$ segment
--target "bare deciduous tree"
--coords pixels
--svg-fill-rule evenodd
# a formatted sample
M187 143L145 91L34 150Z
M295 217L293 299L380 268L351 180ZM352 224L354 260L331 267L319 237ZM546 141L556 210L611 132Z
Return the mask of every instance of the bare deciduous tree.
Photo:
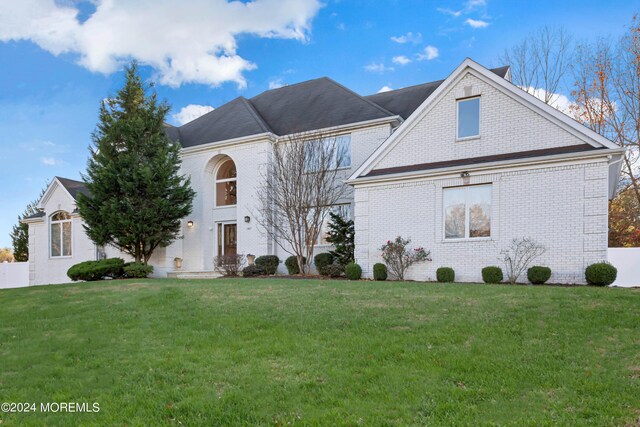
M640 18L635 15L628 32L614 45L605 39L591 45L587 44L579 46L577 60L574 66L575 87L572 94L574 104L572 108L573 116L580 122L619 145L627 148L624 159L621 185L622 189L630 188L640 203L640 37Z
M504 263L508 280L511 284L515 284L520 276L527 268L534 259L542 255L546 250L545 246L540 245L529 236L524 238L514 238L509 247L500 252Z
M571 37L564 28L545 26L532 33L519 43L508 49L500 56L499 60L511 67L512 82L531 94L538 96L547 104L553 104L558 98L558 90L569 70L572 58L572 48Z
M342 197L345 191L345 185L339 178L340 169L349 155L348 148L340 144L340 139L334 136L317 132L302 132L272 143L271 158L265 169L260 173L264 186L258 194L258 214L255 220L267 234L285 251L297 257L299 270L304 275L308 271L323 223L330 210ZM306 264L302 261L306 258Z

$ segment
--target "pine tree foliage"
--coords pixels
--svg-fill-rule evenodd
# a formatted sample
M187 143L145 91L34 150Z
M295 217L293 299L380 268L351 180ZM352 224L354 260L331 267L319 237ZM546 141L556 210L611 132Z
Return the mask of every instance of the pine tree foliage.
M22 214L18 216L18 220L17 224L13 226L10 236L12 240L13 252L13 257L16 262L26 262L29 258L29 238L28 234L29 228L28 224L24 224L20 221L27 217L38 213L37 206L45 191L48 185L45 185L37 199L29 203Z
M181 228L181 219L190 214L195 193L190 187L190 180L180 175L180 144L171 142L166 135L164 120L170 108L165 102L158 102L155 92L151 93L149 85L143 83L137 71L137 66L134 62L126 70L126 82L115 96L103 101L100 109L98 125L92 136L94 146L90 148L91 154L84 179L90 195L79 194L77 202L79 212L84 221L87 234L98 246L111 245L133 256L136 262L147 262L156 248L167 246L178 238Z
M354 221L346 219L334 212L329 212L330 218L328 225L328 234L327 241L334 245L334 250L330 252L338 263L342 265L346 265L351 262L355 261L354 255L355 245L354 241L355 235Z

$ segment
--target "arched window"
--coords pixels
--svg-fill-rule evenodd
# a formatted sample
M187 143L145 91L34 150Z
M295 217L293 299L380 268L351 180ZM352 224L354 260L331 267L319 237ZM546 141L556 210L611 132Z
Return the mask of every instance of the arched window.
M59 211L50 216L50 257L70 257L72 254L72 225L70 213L63 211Z
M216 206L229 206L237 204L237 178L236 167L234 163L230 158L222 162L218 168L216 175L216 183L215 187L216 197Z

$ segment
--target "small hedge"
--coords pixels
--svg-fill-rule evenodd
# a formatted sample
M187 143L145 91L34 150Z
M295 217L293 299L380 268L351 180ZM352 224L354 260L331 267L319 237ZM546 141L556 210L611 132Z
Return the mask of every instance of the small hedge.
M120 278L124 276L124 261L119 258L111 258L97 261L86 261L72 266L67 272L69 278L74 281L93 281L102 280L106 278Z
M602 262L598 263L595 263L588 266L585 271L585 276L588 284L596 286L608 286L612 284L616 279L617 275L617 269L612 265L607 262Z
M533 266L527 270L527 277L530 282L537 285L543 284L549 280L551 276L551 270L549 267L539 266Z
M272 275L276 274L278 266L280 262L279 258L274 255L265 255L259 257L255 259L255 265L262 267L267 275Z
M436 270L436 278L438 282L445 283L453 283L455 279L455 273L453 269L454 268L446 267L441 267Z
M295 275L300 273L296 256L291 256L286 259L285 264L286 267L289 275ZM303 264L306 264L306 257L303 257Z
M497 284L502 282L504 277L503 273L501 268L496 266L490 266L482 269L482 277L484 282L487 283Z
M360 266L356 263L354 262L349 262L345 267L345 274L348 280L358 280L361 278L362 274L362 270Z
M264 267L256 264L245 267L242 271L242 276L245 277L254 277L259 276L266 275L266 271Z
M376 263L373 267L373 274L374 280L379 281L384 281L387 279L388 275L388 271L386 265L381 263Z
M319 274L326 275L323 272L327 266L333 264L334 258L330 253L320 253L314 256L314 263L317 270Z
M345 267L340 264L336 263L324 267L322 270L321 274L327 276L334 278L337 278L342 276L345 272Z
M130 278L147 278L153 271L153 266L137 262L130 262L124 264L123 269L125 277Z

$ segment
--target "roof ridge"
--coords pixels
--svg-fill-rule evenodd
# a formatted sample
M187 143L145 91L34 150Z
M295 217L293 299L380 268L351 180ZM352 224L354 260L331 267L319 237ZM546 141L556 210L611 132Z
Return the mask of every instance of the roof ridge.
M397 115L382 107L376 103L359 94L339 83L332 79L327 77L323 77L322 79L325 79L335 85L347 92L356 96L372 106L376 108L391 117L396 116Z
M440 83L444 82L444 79L440 80L438 80L427 82L412 85L390 90L389 91L381 92L374 93L374 94L366 95L363 97L367 98L378 95L396 93L407 90L414 89L421 86L426 86L438 83Z
M243 96L239 96L244 105L250 113L258 123L261 128L266 132L275 134L270 125L266 121L259 113L250 101L250 100Z
M72 179L59 176L54 176L54 179L69 181L82 184L86 184L86 182Z

